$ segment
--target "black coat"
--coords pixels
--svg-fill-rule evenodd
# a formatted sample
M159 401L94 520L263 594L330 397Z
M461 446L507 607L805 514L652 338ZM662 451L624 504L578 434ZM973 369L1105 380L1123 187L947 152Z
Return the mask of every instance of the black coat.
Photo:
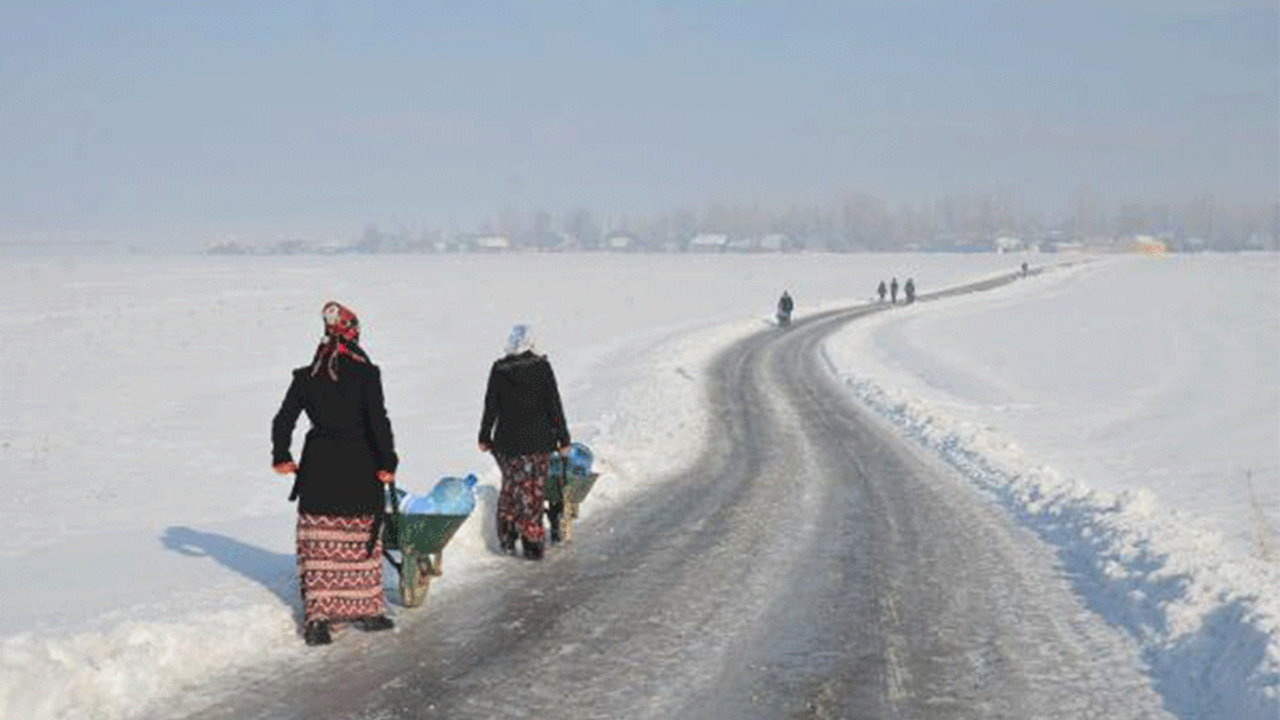
M512 456L549 452L571 443L555 377L550 364L544 356L528 351L523 353L504 357L494 362L490 371L478 441L491 446L497 455Z
M310 366L294 370L292 382L272 424L273 464L291 461L290 446L295 423L300 413L305 411L312 426L307 433L294 487L299 503L299 512L345 516L381 513L384 503L383 484L375 478L378 470L394 472L398 464L390 422L385 407L380 372L377 366L352 360L344 356L339 359L338 381L334 382L324 373L312 378Z

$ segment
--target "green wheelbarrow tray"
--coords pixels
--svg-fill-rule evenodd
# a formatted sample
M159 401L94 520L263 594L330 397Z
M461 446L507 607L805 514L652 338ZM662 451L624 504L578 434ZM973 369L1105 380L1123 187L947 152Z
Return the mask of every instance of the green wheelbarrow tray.
M599 477L599 473L589 472L576 472L568 469L568 463L557 457L552 460L551 472L545 487L545 499L551 507L561 506L561 510L558 519L560 536L563 541L571 541L573 534L573 521L579 516L579 505L584 500Z
M445 546L470 515L441 515L403 514L395 509L385 516L383 530L383 555L399 573L399 587L401 602L405 607L418 607L425 601L430 579L442 575L442 552ZM391 551L399 551L399 560L394 556Z
M563 471L563 463L558 470L554 468L545 489L545 496L547 501L553 503L580 503L584 500L599 477L599 473L580 473Z

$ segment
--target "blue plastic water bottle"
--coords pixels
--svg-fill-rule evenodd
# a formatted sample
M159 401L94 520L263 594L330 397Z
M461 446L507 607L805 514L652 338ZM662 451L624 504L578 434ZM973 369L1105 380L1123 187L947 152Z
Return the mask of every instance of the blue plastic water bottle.
M406 494L400 505L401 513L406 514L417 514L421 515L432 514L436 514L435 504L433 500L430 496L423 496Z
M592 451L583 444L575 442L571 444L570 452L567 459L571 468L576 473L585 475L589 473L592 465L593 459Z
M428 497L434 506L434 512L425 514L468 515L474 508L476 501L474 488L477 482L477 478L473 473L464 478L452 477L446 477L439 481Z

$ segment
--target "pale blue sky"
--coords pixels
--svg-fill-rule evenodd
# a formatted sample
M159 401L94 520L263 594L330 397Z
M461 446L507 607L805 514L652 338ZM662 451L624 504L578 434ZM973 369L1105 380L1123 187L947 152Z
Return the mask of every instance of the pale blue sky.
M651 212L715 202L824 203L847 192L868 191L891 203L929 201L954 192L1017 191L1030 206L1056 212L1081 183L1115 200L1184 200L1203 193L1255 204L1280 196L1280 17L1275 3L1208 0L1001 3L958 0L882 0L874 2L536 2L523 9L497 2L29 2L6 0L0 7L0 239L94 237L188 244L216 234L269 239L290 234L351 235L367 222L465 230L501 209L564 211L579 204L604 212Z

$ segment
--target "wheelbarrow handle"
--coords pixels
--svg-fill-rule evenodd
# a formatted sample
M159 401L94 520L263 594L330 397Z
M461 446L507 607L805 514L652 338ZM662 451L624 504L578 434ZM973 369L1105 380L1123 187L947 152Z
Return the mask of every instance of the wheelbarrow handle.
M382 532L382 527L386 522L386 516L390 515L398 518L399 514L398 501L398 495L394 481L385 485L383 493L389 493L389 497L384 494L384 505L380 514L378 515L376 524L377 532ZM386 560L393 565L398 572L403 572L403 567L402 562L396 560L384 546L382 553ZM388 500L392 510L388 513L386 507ZM397 522L398 528L401 522Z
M398 498L398 494L395 482L386 483L386 491L391 509L389 513L386 512L386 502L384 502L384 514L399 515Z

